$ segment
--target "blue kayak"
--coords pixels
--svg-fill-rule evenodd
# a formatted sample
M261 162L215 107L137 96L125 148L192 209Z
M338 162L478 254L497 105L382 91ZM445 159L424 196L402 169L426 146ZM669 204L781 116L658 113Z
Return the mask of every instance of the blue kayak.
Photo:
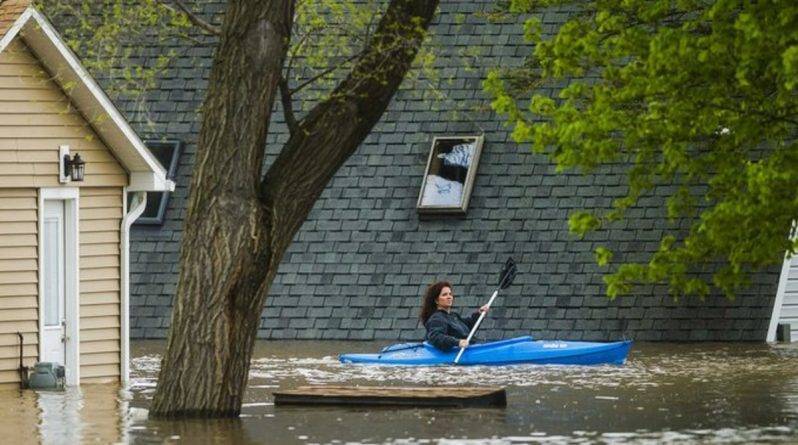
M623 341L607 343L572 341L537 341L529 336L516 338L472 345L467 348L459 361L459 365L500 365L533 364L592 365L603 364L624 364L633 341ZM427 343L423 343L405 343L388 346L376 354L342 354L339 358L342 363L397 365L417 366L452 365L460 348L446 352L442 351Z

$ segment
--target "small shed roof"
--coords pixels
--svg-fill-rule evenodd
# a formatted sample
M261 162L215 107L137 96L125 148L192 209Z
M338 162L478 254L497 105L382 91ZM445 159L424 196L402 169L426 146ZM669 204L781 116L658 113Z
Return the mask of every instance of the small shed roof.
M165 191L174 189L174 183L166 178L166 171L148 149L94 79L83 66L75 54L71 51L45 16L32 5L30 0L0 0L0 52L4 51L17 36L21 37L27 45L50 73L62 89L130 175L128 191Z

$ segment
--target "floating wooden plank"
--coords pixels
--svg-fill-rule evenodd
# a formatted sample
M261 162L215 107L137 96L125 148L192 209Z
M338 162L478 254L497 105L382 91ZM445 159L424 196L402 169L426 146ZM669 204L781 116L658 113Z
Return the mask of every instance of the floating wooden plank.
M275 405L299 404L304 405L361 405L410 406L434 406L457 407L475 406L490 407L506 407L506 390L501 387L390 387L368 386L342 386L321 385L317 386L302 386L294 389L282 390L273 393Z

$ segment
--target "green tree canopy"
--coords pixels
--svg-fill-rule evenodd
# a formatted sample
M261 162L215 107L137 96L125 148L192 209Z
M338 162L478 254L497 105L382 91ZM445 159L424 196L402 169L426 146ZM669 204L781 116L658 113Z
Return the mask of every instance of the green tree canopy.
M508 12L527 15L524 37L535 45L523 68L492 71L484 87L494 97L493 108L507 117L515 140L549 156L560 171L570 169L589 172L606 163L627 163L628 194L615 200L610 211L580 211L570 215L569 228L581 237L610 223L659 185L671 185L666 202L667 217L673 224L647 262L615 265L605 277L609 297L628 293L636 283L667 283L673 295L708 295L713 285L730 297L750 280L751 271L776 264L797 251L798 243L788 235L798 211L798 4L788 0L774 0L755 2L727 0L601 0L595 1L511 0ZM549 7L572 10L573 14L551 37L544 37L540 17ZM613 264L612 251L600 246L595 252L599 265ZM689 230L680 230L678 220L692 221ZM565 84L553 98L544 91ZM697 272L711 272L711 282Z

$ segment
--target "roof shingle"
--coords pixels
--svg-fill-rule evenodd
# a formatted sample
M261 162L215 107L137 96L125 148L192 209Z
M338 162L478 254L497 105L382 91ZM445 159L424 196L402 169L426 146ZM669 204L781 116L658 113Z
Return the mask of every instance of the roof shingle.
M2 0L0 3L0 38L2 38L13 25L20 16L30 5L31 0Z

